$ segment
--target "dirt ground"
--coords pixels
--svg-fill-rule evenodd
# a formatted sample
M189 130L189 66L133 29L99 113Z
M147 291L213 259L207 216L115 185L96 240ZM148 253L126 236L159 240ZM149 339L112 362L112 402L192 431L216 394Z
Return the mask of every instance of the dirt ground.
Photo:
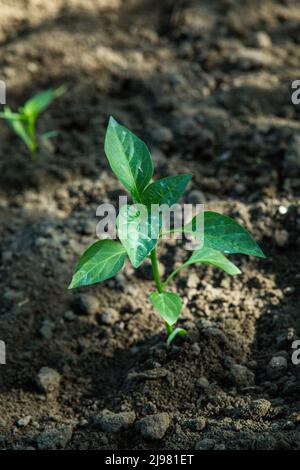
M0 449L70 448L77 449L300 449L300 367L291 363L291 342L300 337L300 204L300 107L291 103L291 81L299 79L300 43L300 8L298 0L211 0L207 1L93 0L2 0L0 20L0 79L7 83L7 102L14 109L38 91L67 82L69 91L40 118L41 129L59 129L61 134L41 149L35 162L30 162L22 143L14 137L4 122L0 122L0 218L1 222L0 301L0 338L7 344L7 365L0 365ZM189 330L187 337L167 349L163 324L146 299L153 288L147 265L134 272L128 262L116 279L77 291L66 290L79 255L95 239L96 207L104 201L116 202L119 195L124 193L108 167L103 150L103 139L109 114L141 136L152 148L158 177L189 171L195 173L185 201L204 202L208 207L234 217L251 231L266 253L267 261L238 255L231 257L244 273L232 279L216 269L199 266L183 272L173 283L185 300L180 324ZM167 272L187 254L181 246L167 241L158 251Z

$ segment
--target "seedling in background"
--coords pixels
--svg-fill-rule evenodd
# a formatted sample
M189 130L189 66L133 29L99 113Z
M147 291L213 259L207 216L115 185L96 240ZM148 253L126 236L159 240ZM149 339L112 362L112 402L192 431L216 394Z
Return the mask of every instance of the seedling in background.
M52 131L38 134L37 129L37 121L41 113L48 108L55 99L63 95L67 88L64 85L54 90L50 89L40 93L31 98L25 103L23 107L19 108L18 112L14 112L6 105L3 113L0 113L0 118L7 120L14 132L22 139L30 153L32 159L34 159L35 155L40 143L58 135L58 131Z
M193 251L189 259L162 281L160 276L157 258L157 245L162 236L161 220L150 211L144 218L136 204L142 204L148 208L153 204L172 206L178 202L191 178L192 174L183 174L164 178L151 183L153 172L153 162L149 151L145 143L111 117L107 129L105 141L105 152L113 171L119 180L131 194L134 204L122 206L117 221L117 232L120 241L106 239L97 241L83 253L76 268L69 288L91 285L113 277L121 270L128 255L133 267L137 269L147 257L151 258L153 277L157 288L150 296L149 301L160 314L166 326L168 337L167 341L169 345L176 336L187 334L184 329L175 326L182 309L182 300L178 294L168 290L168 284L179 271L191 265L200 263L217 267L232 276L242 272L223 253L238 253L265 258L263 252L247 231L231 218L212 211L204 211L204 233L199 233L197 214L188 224L174 230L192 234L198 241L202 236L202 247Z

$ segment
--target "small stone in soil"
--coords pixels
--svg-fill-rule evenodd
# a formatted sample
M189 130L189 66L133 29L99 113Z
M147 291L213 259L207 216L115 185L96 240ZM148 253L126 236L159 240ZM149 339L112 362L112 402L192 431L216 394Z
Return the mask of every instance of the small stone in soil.
M126 378L127 381L136 380L153 380L166 377L170 374L168 370L162 367L156 367L158 368L149 369L142 372L137 372L133 371L129 372Z
M201 417L196 417L198 418L192 419L187 421L186 424L192 431L201 431L205 428L206 424L206 422L205 418Z
M157 144L166 145L171 143L174 141L174 137L172 132L169 128L163 127L159 127L153 131L153 138Z
M267 374L268 378L273 379L275 379L281 377L285 373L288 366L286 357L280 356L275 356L273 357L272 357L268 365L267 370Z
M96 314L99 310L99 304L98 300L94 296L87 294L83 294L81 295L75 299L74 306L75 313L85 315L92 315Z
M276 243L279 247L283 247L288 243L289 237L289 233L285 230L284 229L282 230L277 229L276 231L275 229L275 239Z
M42 325L39 331L41 336L45 339L51 339L53 335L53 331L55 327L55 324L52 322L48 320L45 320Z
M73 311L71 310L69 310L65 312L63 316L66 321L73 321L76 317Z
M100 323L107 325L112 325L116 323L118 321L119 317L118 311L112 308L107 308L106 310L97 315L97 320Z
M259 419L265 417L268 413L271 408L271 404L268 400L264 399L257 399L252 402L250 406L251 412L251 417L255 419Z
M206 201L206 199L203 192L199 190L193 190L188 193L188 197L187 198L189 203L192 204L204 204Z
M244 366L236 364L235 364L231 366L230 372L231 378L233 382L237 387L241 388L254 385L254 380L255 378L254 373Z
M215 445L215 441L211 439L206 438L202 440L197 442L195 446L195 450L211 450L213 449Z
M46 450L61 449L65 448L72 438L73 430L72 426L67 425L63 425L58 428L44 431L37 437L37 446L39 450Z
M122 429L126 429L130 427L134 422L136 418L135 412L131 411L117 413L113 413L108 410L103 410L101 414L94 418L94 424L99 427L105 432L112 433L116 433L122 430Z
M260 31L255 34L252 43L253 41L253 46L260 48L267 49L271 48L272 46L272 41L269 35L263 31Z
M31 420L31 416L29 415L28 415L24 417L19 419L17 422L17 425L20 427L25 427L29 424Z
M5 263L11 261L13 257L13 253L10 251L6 251L2 253L2 262Z
M288 328L287 330L282 332L278 334L276 338L276 342L277 346L281 347L283 346L287 346L289 342L293 340L295 337L295 332L294 328Z
M278 209L278 211L280 215L284 215L287 214L288 210L288 208L282 205L280 205Z
M39 372L36 378L36 381L39 388L42 392L46 393L50 393L56 391L59 387L60 382L61 378L60 374L55 370L51 368L47 367L42 367Z
M166 432L170 425L170 418L167 412L161 412L163 413L158 413L151 415L149 415L143 418L138 422L138 426L140 430L142 436L147 440L158 440L163 438Z
M196 382L196 386L197 386L201 389L202 389L206 390L205 389L209 388L209 382L206 377L202 376L204 377L200 377Z
M197 287L199 283L199 279L197 275L198 274L192 273L188 275L187 286L189 288L195 288Z
M215 444L214 449L215 450L226 450L226 448L225 444L221 443L217 444Z
M200 345L199 347L199 343L196 342L192 344L191 349L191 350L193 354L194 355L196 356L200 354L201 350Z

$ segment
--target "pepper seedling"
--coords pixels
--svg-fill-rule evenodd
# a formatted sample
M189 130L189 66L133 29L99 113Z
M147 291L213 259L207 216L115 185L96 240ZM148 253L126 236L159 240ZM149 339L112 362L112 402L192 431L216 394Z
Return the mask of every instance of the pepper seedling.
M34 159L37 150L40 143L58 135L58 131L51 131L40 134L37 131L37 121L41 113L48 108L53 101L64 94L66 90L65 84L56 89L50 89L40 93L29 99L23 106L19 108L18 112L13 112L9 106L5 106L4 112L0 113L0 118L7 120L10 126L13 130L24 142L29 152L32 159Z
M121 206L116 224L119 241L108 239L98 240L83 253L76 268L69 288L91 285L113 277L121 270L128 255L134 268L138 268L148 256L151 261L156 290L150 295L149 299L154 308L160 313L167 330L167 344L171 343L177 335L181 336L186 334L185 329L175 326L183 306L182 301L178 294L167 289L169 283L179 271L191 265L200 263L214 266L221 269L231 276L242 273L224 254L238 253L265 258L264 253L248 232L233 219L216 212L206 211L202 214L204 223L200 234L198 220L199 214L194 216L191 221L179 228L171 229L170 233L180 230L203 240L201 247L195 249L189 259L162 281L160 276L156 250L158 242L163 236L161 217L148 208L162 206L170 207L178 202L185 190L192 176L191 174L182 174L175 176L170 176L151 182L153 175L153 163L149 150L144 142L111 117L107 128L105 140L105 152L112 170L123 185L129 192L134 203ZM146 215L142 208L147 208Z

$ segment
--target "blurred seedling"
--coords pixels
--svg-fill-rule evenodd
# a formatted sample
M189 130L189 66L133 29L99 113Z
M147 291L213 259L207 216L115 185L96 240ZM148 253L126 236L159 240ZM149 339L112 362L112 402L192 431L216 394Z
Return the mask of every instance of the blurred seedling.
M39 134L37 128L37 121L42 112L46 110L52 103L56 99L63 95L66 91L66 86L63 85L56 89L50 89L40 93L31 98L16 112L12 111L9 106L4 106L4 112L0 113L0 118L5 119L13 130L22 140L25 144L29 152L33 160L35 156L40 144L51 138L55 137L59 132L55 130Z
M241 273L240 269L224 255L238 253L265 258L263 252L248 232L233 219L213 211L204 211L204 213L195 215L190 222L179 227L170 229L169 234L180 231L185 234L189 234L202 243L183 264L170 273L163 282L161 279L157 257L157 243L164 236L161 216L151 208L164 205L169 208L181 198L192 176L191 174L182 174L175 176L170 176L151 182L153 174L153 163L149 150L144 142L111 117L109 121L105 139L105 152L113 172L131 195L134 204L126 204L121 207L116 224L119 241L107 239L97 241L83 253L76 268L69 288L75 288L94 284L113 277L121 270L128 256L134 268L138 268L146 259L150 257L156 289L149 297L150 302L159 313L165 323L167 334L167 344L171 343L177 335L182 336L187 332L181 327L176 325L183 306L182 301L178 293L166 289L177 273L188 266L201 263L219 268L231 276ZM198 217L203 217L203 224L199 224Z

